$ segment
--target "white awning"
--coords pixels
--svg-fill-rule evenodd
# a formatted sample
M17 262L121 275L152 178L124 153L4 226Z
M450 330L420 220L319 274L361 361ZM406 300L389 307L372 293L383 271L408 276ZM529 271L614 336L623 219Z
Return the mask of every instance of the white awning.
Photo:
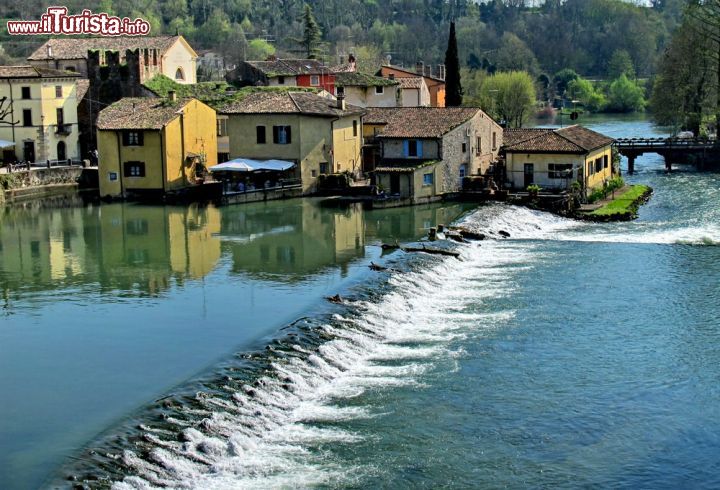
M295 165L293 162L280 160L272 160L260 161L243 158L238 158L214 166L209 168L210 172L221 171L235 171L240 172L263 171L284 171L290 169Z

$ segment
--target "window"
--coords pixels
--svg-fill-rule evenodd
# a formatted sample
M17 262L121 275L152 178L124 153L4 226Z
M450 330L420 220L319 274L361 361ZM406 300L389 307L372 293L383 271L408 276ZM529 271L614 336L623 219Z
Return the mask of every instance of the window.
M314 168L312 171L311 169L311 177L313 177L313 178L317 176L317 172Z
M157 66L157 49L153 49L153 66Z
M55 86L55 97L58 98L62 98L63 95L62 86Z
M65 71L76 72L76 70L75 66L65 66Z
M57 107L56 112L57 125L60 126L64 125L64 112L62 108L58 108Z
M328 163L326 162L320 162L320 173L323 174L327 174L328 172Z
M23 112L23 126L27 127L32 126L32 110L30 109L24 109Z
M555 179L572 178L572 164L548 164L548 179Z
M226 136L227 134L227 119L225 118L218 118L217 121L217 136Z
M145 177L145 162L130 161L124 163L124 177Z
M603 158L603 168L606 169L607 169L609 164L609 160L607 155L604 155Z
M340 86L336 87L336 95L345 95L344 87L343 86Z
M384 92L384 87L382 86L376 86L375 89L375 93L379 95L382 95Z
M320 85L319 75L311 75L310 79L310 83L312 86L316 86Z
M425 186L429 186L433 184L433 177L434 177L432 173L427 173L423 175L423 185Z
M480 155L482 152L482 141L480 136L477 136L476 139L476 155Z
M184 74L182 68L178 67L176 71L175 78L177 80L184 80Z
M592 161L588 161L590 162L587 162L588 171L588 175L593 175L594 173L594 165Z
M291 126L273 126L273 142L276 144L291 144Z
M256 140L257 144L265 144L266 142L266 127L264 126L256 126Z
M24 99L30 99L31 97L31 90L29 86L25 86L21 87L21 98Z
M418 144L417 140L409 140L408 147L408 156L415 157L419 156L418 155Z
M149 52L146 48L146 50L144 50L144 65L147 66L149 65Z
M143 146L143 133L140 131L124 131L123 134L123 146Z
M602 171L603 167L603 162L602 158L597 158L595 161L595 172L597 173Z
M358 135L358 122L357 120L353 120L353 137L357 137Z
M497 136L496 132L493 132L492 135L492 149L493 151L497 149Z
M283 76L278 76L278 84L280 85L284 85L285 83L285 77Z
M467 152L467 143L463 142L462 145L462 152L465 153Z

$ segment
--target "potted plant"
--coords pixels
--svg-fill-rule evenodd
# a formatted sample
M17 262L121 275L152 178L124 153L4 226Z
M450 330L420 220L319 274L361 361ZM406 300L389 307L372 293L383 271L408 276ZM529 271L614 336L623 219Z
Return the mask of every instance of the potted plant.
M529 197L534 198L536 198L541 189L539 185L536 184L532 184L527 187L528 194L529 192Z

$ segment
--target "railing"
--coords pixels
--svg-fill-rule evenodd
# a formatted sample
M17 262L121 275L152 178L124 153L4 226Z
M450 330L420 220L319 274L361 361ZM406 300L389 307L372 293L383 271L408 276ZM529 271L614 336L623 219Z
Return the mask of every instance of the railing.
M672 149L676 148L680 149L695 148L708 148L720 146L720 142L716 139L700 138L659 138L620 138L616 140L616 144L619 149Z
M225 195L245 194L250 193L265 192L279 190L298 188L302 187L302 180L298 178L299 179L281 179L273 184L275 185L257 187L244 185L240 187L228 185L231 182L224 182L223 191Z
M72 130L72 125L70 124L57 124L56 127L56 134L63 135L67 135L71 134Z

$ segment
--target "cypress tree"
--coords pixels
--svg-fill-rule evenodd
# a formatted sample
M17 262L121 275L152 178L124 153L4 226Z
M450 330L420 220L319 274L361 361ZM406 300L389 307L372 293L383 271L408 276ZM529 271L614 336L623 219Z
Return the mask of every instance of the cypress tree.
M315 59L320 54L321 34L321 30L313 15L311 7L306 3L304 7L303 21L304 27L303 32L303 36L300 42L308 59Z
M448 45L445 56L446 76L446 90L445 105L449 107L454 106L460 106L462 103L463 92L460 80L460 70L456 35L455 30L455 23L451 21Z

